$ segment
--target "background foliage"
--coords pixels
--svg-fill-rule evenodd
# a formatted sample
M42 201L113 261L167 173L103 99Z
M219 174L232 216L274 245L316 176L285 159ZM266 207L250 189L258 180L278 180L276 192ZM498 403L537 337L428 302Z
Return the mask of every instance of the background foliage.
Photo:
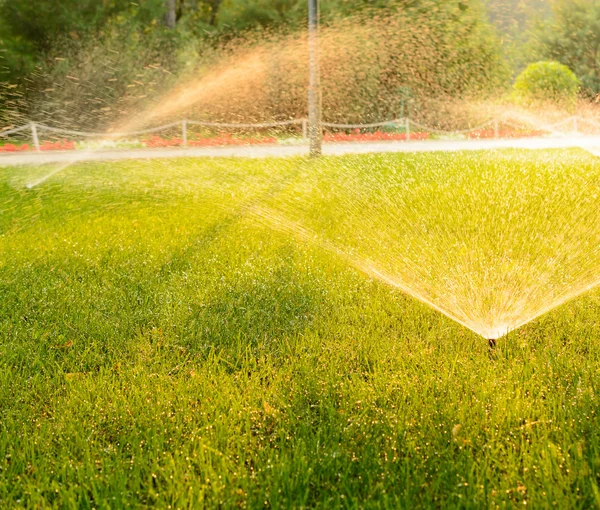
M539 26L534 38L535 52L540 57L559 61L574 71L582 83L582 93L589 98L599 97L600 91L600 0L557 0L554 4L553 9L554 17L547 23Z
M31 118L74 127L101 128L141 111L147 111L175 86L205 77L217 65L241 59L249 47L273 62L260 81L253 77L240 88L245 91L232 107L215 99L198 103L195 114L217 120L246 120L299 117L305 115L305 52L306 0L71 0L57 1L0 0L0 71L3 76L0 92L0 123L10 126ZM325 36L324 53L325 114L332 120L367 121L409 113L438 124L449 103L467 98L498 97L510 90L511 81L529 62L546 59L566 64L581 79L583 96L593 101L599 92L600 8L597 0L499 0L494 2L479 0L326 0L320 7Z

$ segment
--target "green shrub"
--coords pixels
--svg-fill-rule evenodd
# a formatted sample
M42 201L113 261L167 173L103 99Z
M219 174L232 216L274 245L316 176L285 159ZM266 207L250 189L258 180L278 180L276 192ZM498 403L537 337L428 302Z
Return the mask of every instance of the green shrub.
M576 76L568 67L557 62L541 61L529 65L517 78L514 85L514 93L518 102L529 105L550 102L563 106L569 107L574 105L577 99L580 82Z

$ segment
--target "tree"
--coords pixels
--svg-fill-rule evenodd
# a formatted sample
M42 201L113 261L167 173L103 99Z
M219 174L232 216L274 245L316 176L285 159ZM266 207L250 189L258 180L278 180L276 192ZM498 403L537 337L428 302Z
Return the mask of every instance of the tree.
M484 0L490 21L496 29L500 37L504 58L508 63L512 73L516 74L524 69L531 60L528 49L531 38L532 28L551 17L551 7L548 0Z
M165 0L165 25L171 29L175 28L177 20L177 0Z
M95 31L112 16L129 8L130 4L128 0L38 0L0 0L0 44L2 48L2 66L5 71L5 79L18 81L31 73L36 65L56 44L68 39L80 39Z
M222 0L212 0L210 4L210 14L209 25L214 26L215 26L218 13L220 7L222 2Z
M571 68L580 80L582 85L581 92L589 97L598 97L600 93L600 2L596 0L556 0L553 6L553 19L539 27L536 36L536 57L551 60L555 60Z
M284 118L303 114L305 65L306 0L95 0L0 0L0 62L0 70L8 68L12 76L5 80L11 97L23 98L18 106L0 89L0 110L19 110L29 117L37 112L68 124L95 129L155 98L201 62L200 67L214 64L236 50L269 48L263 78L270 96L261 103L253 96L243 113ZM399 90L410 89L424 111L428 101L471 96L495 90L507 81L497 39L486 18L481 0L326 0L322 4L323 36L330 33L330 61L325 53L323 67L330 82L329 108L339 119L378 120L395 113ZM232 108L227 97L216 109L215 117Z

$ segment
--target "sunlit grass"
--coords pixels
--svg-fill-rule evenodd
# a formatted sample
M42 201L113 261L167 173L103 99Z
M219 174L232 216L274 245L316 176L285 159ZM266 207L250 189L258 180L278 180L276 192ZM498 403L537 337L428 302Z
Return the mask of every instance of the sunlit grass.
M363 270L366 263L397 273L402 256L416 253L425 268L462 247L439 244L470 231L478 244L502 234L510 244L510 232L533 232L537 221L546 235L512 242L541 256L558 242L547 234L552 224L561 232L570 213L573 234L596 229L599 164L581 151L361 156L325 159L316 163L300 159L253 161L223 159L158 161L73 165L30 191L25 184L46 175L52 168L0 168L0 506L77 508L166 507L178 508L221 507L475 507L516 506L589 508L600 505L600 387L600 292L590 291L507 335L491 354L483 338ZM593 245L587 255L571 251L565 261L594 261ZM433 232L430 251L417 243L423 234ZM399 252L402 241L410 241L414 251ZM523 205L519 215L510 215L514 202ZM492 230L479 234L481 220ZM553 207L550 198L565 200Z
M303 230L305 238L317 237L335 252L344 255L367 274L377 277L420 299L486 338L497 338L600 283L600 208L597 204L600 185L600 160L581 150L568 152L531 152L435 154L429 156L398 159L381 157L333 161L305 170L297 185L278 195L260 212L267 220L274 216L277 223L296 225L291 230Z

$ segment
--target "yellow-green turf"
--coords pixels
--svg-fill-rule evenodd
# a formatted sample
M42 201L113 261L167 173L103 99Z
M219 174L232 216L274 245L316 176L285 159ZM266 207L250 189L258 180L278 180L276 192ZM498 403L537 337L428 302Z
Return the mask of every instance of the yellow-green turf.
M53 170L49 167L0 168L0 508L496 508L517 507L600 508L600 293L592 290L502 338L494 351L478 336L420 302L363 273L317 243L304 242L257 219L256 211L294 196L310 171L395 170L425 184L442 163L449 177L469 166L505 165L507 174L524 163L544 171L560 159L562 171L600 172L600 165L577 150L352 156L311 161L211 159L75 164L30 190L25 185ZM488 193L483 186L468 193Z

